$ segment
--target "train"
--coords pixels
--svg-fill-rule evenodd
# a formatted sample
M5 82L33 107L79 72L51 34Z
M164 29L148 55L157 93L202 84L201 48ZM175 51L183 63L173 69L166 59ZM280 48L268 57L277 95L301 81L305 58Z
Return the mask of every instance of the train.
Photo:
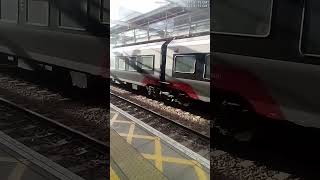
M213 17L213 23L211 35L213 36L213 50L212 81L216 102L228 106L238 106L259 116L272 120L286 121L306 127L320 128L320 87L318 83L320 79L320 40L319 35L320 27L318 22L320 13L320 2L315 0L227 0L215 0L214 4L211 9Z
M178 37L162 39L155 41L150 41L125 45L116 46L111 49L110 70L110 76L111 82L125 84L133 89L137 90L141 89L146 91L148 95L158 97L164 96L172 101L179 103L185 106L189 106L193 101L210 102L210 35L199 35L199 36L179 38Z
M6 55L10 61L20 68L30 70L41 70L52 71L64 76L71 81L72 85L81 88L87 88L93 85L101 84L105 87L109 86L108 80L109 74L109 3L107 0L57 0L53 1L45 0L40 1L36 0L0 0L0 53Z

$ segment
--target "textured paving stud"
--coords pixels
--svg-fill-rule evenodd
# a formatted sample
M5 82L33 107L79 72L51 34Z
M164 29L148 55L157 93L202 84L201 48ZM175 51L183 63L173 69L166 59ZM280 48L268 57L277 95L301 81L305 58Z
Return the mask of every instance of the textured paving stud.
M169 179L200 180L205 180L209 179L208 173L206 172L198 162L188 157L156 136L144 129L134 122L125 117L120 113L112 109L111 109L110 113L111 121L110 123L112 128L129 144L135 148L144 158L148 160L161 172Z

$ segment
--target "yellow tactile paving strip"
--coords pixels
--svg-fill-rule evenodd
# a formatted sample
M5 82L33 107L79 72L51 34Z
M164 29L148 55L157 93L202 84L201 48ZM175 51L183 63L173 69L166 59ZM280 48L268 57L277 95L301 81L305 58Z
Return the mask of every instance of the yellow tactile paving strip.
M168 180L164 175L149 162L144 159L142 155L131 146L112 129L110 129L111 147L110 145L111 159L110 178L113 180L121 179L140 180L140 179L144 180Z
M125 117L123 115L111 108L110 111L111 122L110 123L111 127L130 144L138 150L143 156L145 158L152 162L157 169L165 175L168 179L201 180L205 180L209 179L209 173L196 161L174 150L173 147L170 147L162 141L159 137L155 136L142 128L139 125ZM138 145L136 142L143 142ZM154 146L150 148L151 147L150 142ZM144 149L140 147L147 147ZM146 144L149 144L148 148ZM113 141L111 137L111 142Z

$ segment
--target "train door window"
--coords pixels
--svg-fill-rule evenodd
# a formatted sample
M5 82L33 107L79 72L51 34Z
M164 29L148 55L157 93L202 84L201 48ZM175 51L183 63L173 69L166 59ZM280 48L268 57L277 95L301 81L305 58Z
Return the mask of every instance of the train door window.
M302 44L301 48L303 53L313 55L320 55L320 34L319 36L320 26L319 22L320 16L320 1L318 0L308 0L310 1L306 1L306 6L305 10L304 23L303 29Z
M128 70L131 71L137 71L137 64L136 57L129 57L128 60Z
M18 0L0 0L1 4L0 2L1 9L0 7L0 16L1 20L11 22L17 22L18 20Z
M40 0L42 1L36 0L28 0L27 3L27 22L34 25L38 25L47 26L49 21L49 2L46 0Z
M118 57L118 69L121 70L126 70L126 59L123 57Z
M204 67L204 79L210 79L210 55L206 55Z
M64 28L71 29L84 30L87 24L87 17L88 19L87 13L87 9L88 3L87 5L87 0L77 0L75 1L66 1L65 0L64 7L60 8L60 26Z
M271 21L272 8L273 0L215 0L215 4L212 8L213 16L213 28L215 33L229 34L239 35L256 36L263 37L268 36L270 31Z
M177 55L176 57L175 55L175 60L174 71L178 73L188 73L193 74L195 71L196 61L196 57L193 55Z
M153 56L141 56L139 60L139 61L141 65L141 69L146 70L153 70L154 66L154 61Z

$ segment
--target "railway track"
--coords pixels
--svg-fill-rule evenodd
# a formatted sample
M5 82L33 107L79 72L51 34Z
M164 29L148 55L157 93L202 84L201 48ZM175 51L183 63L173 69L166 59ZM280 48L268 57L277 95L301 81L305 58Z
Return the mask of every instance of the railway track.
M1 64L0 81L0 98L4 99L18 106L23 109L17 114L26 113L27 120L22 119L15 115L15 113L9 113L16 107L12 106L8 111L8 116L0 116L0 129L15 137L24 144L29 143L29 147L67 168L79 175L85 179L104 179L109 172L107 171L109 156L109 148L105 148L109 141L108 124L109 112L107 107L108 103L101 103L101 96L100 101L96 101L89 96L77 91L76 89L70 89L61 85L61 79L55 78L54 74L47 73L41 73L41 77L35 72L17 70L16 67L9 64ZM52 122L41 121L41 125L35 120L32 119L39 115L51 120ZM9 117L11 122L12 117L17 120L8 125ZM98 146L94 141L101 142ZM28 120L33 123L35 124L28 124ZM63 127L69 129L63 131ZM47 134L43 137L42 138L42 134ZM94 147L91 151L90 146ZM81 138L81 136L86 137L88 138ZM30 112L23 112L25 110ZM29 127L25 129L22 127Z
M149 102L157 103L161 103L173 109L178 109L186 113L190 116L198 116L202 119L207 121L211 119L211 112L212 110L208 103L206 103L199 101L195 101L188 106L184 106L177 103L167 98L163 97L154 97L148 96L147 92L145 92L143 88L141 88L137 90L133 90L131 86L130 87L123 85L121 85L111 82L110 87L110 91L114 93L121 93L121 97L124 93L131 94L137 96L142 96L148 99Z
M99 101L95 101L95 97L91 99L88 92L80 93L75 89L70 89L67 87L63 87L59 84L60 80L59 78L56 79L47 73L42 73L40 79L35 72L26 72L28 71L17 72L15 68L10 68L10 66L5 64L1 65L0 80L0 97L11 101L35 112L45 115L45 116L65 125L69 126L104 142L108 142L109 137L107 132L108 128L108 123L107 119L109 119L108 102L101 103L101 96ZM73 95L69 95L70 91ZM95 128L95 131L90 130Z
M213 176L217 175L224 178L219 178L226 180L258 179L283 180L294 179L291 174L283 172L283 169L279 169L275 168L275 164L265 163L265 160L260 159L261 154L259 154L258 150L254 145L253 139L248 138L245 142L237 139L236 134L237 131L241 132L243 126L236 124L242 122L247 125L249 124L248 119L249 117L244 115L243 113L236 113L231 111L227 113L217 112L216 113L212 123L212 128L214 139L212 142L211 157L211 165L213 172ZM268 160L275 158L271 156ZM239 122L233 122L232 120L235 120ZM257 123L258 119L255 119Z
M8 135L55 162L61 165L85 179L105 179L107 173L109 149L107 144L69 127L55 121L42 115L25 108L19 105L2 98L0 98L0 124L0 130Z
M209 159L210 155L210 148L209 150L210 142L210 137L206 135L192 129L164 115L160 114L162 112L155 112L140 105L124 98L111 92L110 93L110 102L114 105L135 117L146 123L161 132L167 135L178 142L208 159Z
M218 117L212 121L219 119L219 123L212 123L214 128L214 138L212 142L211 159L211 164L213 175L218 174L222 175L228 179L242 180L243 179L259 179L282 180L320 179L319 169L319 163L320 159L319 152L319 142L314 140L320 137L320 129L303 127L284 121L280 121L268 119L264 119L258 116L248 116L244 114L237 113L231 114L230 112L227 114L220 113ZM248 124L251 120L252 131L251 129L252 137L247 141L240 141L232 132L241 131L243 127L233 124L233 120L243 123L246 119ZM230 128L223 128L231 131L228 132L218 129L223 125ZM225 125L221 122L227 122Z

